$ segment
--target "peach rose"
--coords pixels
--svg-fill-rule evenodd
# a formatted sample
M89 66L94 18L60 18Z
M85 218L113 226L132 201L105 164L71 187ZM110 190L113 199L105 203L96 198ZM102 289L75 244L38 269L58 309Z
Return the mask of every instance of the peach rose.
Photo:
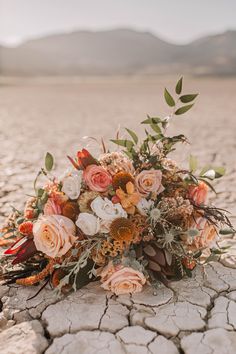
M83 173L83 177L90 190L98 192L105 192L111 184L112 182L112 178L111 176L103 167L95 165L90 165L88 166L87 166Z
M34 242L37 250L40 251L53 258L60 257L67 253L74 243L76 239L75 235L76 231L75 225L69 218L59 215L51 215L49 216L41 216L36 222L33 227Z
M206 218L202 217L201 217L196 220L196 222L192 227L197 228L195 229L199 230L199 234L193 238L190 247L191 250L197 250L209 247L211 244L216 238L217 234L215 226L209 222Z
M44 206L44 211L43 209L44 215L50 216L48 215L60 215L62 212L60 205L57 204L53 198L48 198L48 199L45 205Z
M189 188L189 197L196 205L200 205L205 203L207 197L208 191L208 186L202 181L201 181L197 184L199 185L191 185Z
M140 272L130 267L126 267L119 265L114 266L111 261L102 271L100 275L102 284L101 286L106 290L108 290L118 295L129 293L141 292L143 286L146 282L145 276Z
M159 170L144 170L135 178L136 186L141 196L146 197L151 193L155 195L157 195L161 193L164 189L163 185L161 184L162 176L162 172Z

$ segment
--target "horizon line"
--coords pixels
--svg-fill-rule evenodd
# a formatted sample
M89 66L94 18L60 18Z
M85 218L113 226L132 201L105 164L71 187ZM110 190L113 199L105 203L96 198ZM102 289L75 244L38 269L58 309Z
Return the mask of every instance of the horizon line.
M217 35L221 35L230 32L236 31L236 28L228 28L220 32L218 31L210 31L202 35L193 38L193 39L183 42L170 40L161 35L156 34L152 30L148 29L144 29L136 28L131 26L127 26L119 27L115 26L113 27L100 28L96 29L90 28L83 27L85 28L77 28L66 30L47 32L44 34L28 36L24 39L15 37L7 40L0 40L0 46L8 48L16 48L30 41L38 40L50 37L73 34L74 33L83 32L96 33L109 32L122 30L131 31L139 33L147 33L154 36L158 39L170 44L178 46L184 46L201 39L207 37L211 37Z

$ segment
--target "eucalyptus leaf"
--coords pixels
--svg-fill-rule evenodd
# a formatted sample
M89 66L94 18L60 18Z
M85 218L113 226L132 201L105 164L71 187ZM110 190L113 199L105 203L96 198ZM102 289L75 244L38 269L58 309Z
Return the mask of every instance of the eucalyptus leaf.
M213 168L215 172L215 178L219 178L225 175L226 169L223 167L213 167Z
M186 94L188 95L184 95L179 98L182 103L188 103L193 101L198 95L199 94Z
M132 138L135 144L139 143L138 142L138 137L135 132L127 128L126 129L126 130Z
M179 94L177 95L181 94L182 90L183 77L181 77L177 83L176 86L175 90L176 94Z
M152 117L146 116L149 117L145 120L140 123L143 124L157 124L162 122L162 119L158 117Z
M175 115L181 115L185 113L190 110L193 106L195 104L192 104L184 106L181 107L175 111Z
M53 167L54 163L54 160L52 155L48 152L47 153L45 157L45 167L47 171L51 171Z
M120 146L125 147L129 150L134 146L134 143L130 140L124 139L126 140L117 139L116 140L112 140L110 141Z
M150 125L151 127L156 133L161 134L161 132L162 132L160 127L159 126L155 124L152 124Z
M171 107L174 107L175 106L175 102L173 98L166 88L165 87L164 94L165 100L167 104Z

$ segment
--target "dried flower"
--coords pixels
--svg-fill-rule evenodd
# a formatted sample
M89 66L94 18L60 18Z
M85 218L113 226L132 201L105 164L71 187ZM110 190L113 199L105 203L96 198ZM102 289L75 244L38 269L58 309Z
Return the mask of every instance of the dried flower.
M67 217L73 221L75 221L79 213L79 207L77 203L76 202L68 201L63 205L62 210L62 216L63 214L66 218Z
M107 153L101 156L100 155L99 161L104 168L113 176L119 172L121 171L133 174L134 170L133 166L132 161L125 156L122 152L113 152L111 153Z
M119 241L123 241L126 243L130 243L134 237L135 233L135 229L134 224L128 219L123 217L115 219L111 224L110 229L110 234L112 238Z
M120 188L125 192L127 192L126 187L128 182L132 182L130 183L134 184L134 179L131 174L122 171L113 176L112 183L113 187L115 191Z
M81 212L91 212L91 204L94 199L99 196L99 193L94 191L85 191L85 192L81 194L78 200L78 202L79 208Z

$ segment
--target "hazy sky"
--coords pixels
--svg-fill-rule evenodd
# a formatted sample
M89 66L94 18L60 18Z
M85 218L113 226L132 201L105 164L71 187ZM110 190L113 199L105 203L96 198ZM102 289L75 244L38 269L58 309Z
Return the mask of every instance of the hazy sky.
M13 44L26 39L44 35L50 33L55 33L80 29L87 29L98 30L119 27L128 27L140 30L146 30L150 31L164 39L178 43L185 43L200 36L210 33L217 33L229 29L236 29L236 0L117 0L0 0L0 42L4 43Z

